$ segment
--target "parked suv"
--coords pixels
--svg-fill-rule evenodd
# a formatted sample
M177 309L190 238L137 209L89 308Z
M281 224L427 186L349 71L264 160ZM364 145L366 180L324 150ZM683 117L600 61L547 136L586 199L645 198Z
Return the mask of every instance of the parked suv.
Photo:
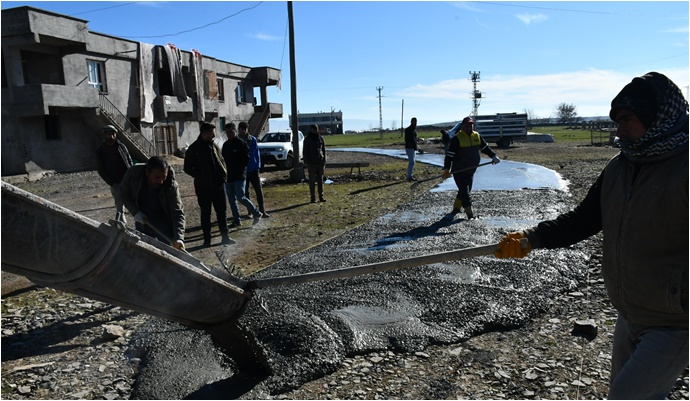
M262 165L273 164L282 169L292 169L295 164L295 160L293 152L292 139L292 135L291 131L280 131L276 132L270 132L261 137L258 143L259 152L260 152ZM299 160L302 160L303 150L303 143L304 137L300 130L298 131L299 145Z

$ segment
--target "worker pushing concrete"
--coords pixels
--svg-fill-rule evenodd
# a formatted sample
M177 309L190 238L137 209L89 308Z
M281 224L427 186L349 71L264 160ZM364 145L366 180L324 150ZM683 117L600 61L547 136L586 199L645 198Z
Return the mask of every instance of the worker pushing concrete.
M488 145L478 132L474 131L474 120L470 117L466 117L462 120L461 129L450 140L444 161L444 167L443 178L449 178L452 174L458 188L458 192L451 213L456 214L462 211L463 207L468 219L474 218L470 193L472 186L474 173L479 166L480 158L479 151L492 158L492 164L498 164L500 160L495 153Z

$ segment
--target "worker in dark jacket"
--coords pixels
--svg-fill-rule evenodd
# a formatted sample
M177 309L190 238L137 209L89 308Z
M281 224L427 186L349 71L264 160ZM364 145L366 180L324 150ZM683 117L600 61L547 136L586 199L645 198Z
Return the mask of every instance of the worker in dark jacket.
M124 212L124 204L120 192L120 183L128 168L133 165L132 159L128 150L125 145L116 138L117 130L113 125L107 125L102 128L104 137L104 141L96 151L97 159L97 171L100 176L110 187L111 194L114 200L116 211L115 220L119 221L126 225L126 220Z
M174 171L163 157L153 156L144 164L137 164L128 169L120 185L124 203L130 213L134 216L137 230L168 244L172 245L177 249L184 249L185 221L184 209Z
M312 124L309 133L304 140L303 160L308 170L310 194L311 203L315 203L316 199L315 194L316 188L318 185L318 193L320 202L326 202L324 196L323 183L326 161L326 151L324 139L319 132L319 128L317 124Z
M200 134L197 140L191 144L185 153L184 166L184 172L193 177L195 192L200 209L200 219L204 241L203 246L207 247L211 245L211 207L215 209L218 224L223 244L230 244L235 242L228 237L226 196L224 187L227 177L227 169L219 150L213 141L215 134L215 125L208 123L203 123L200 130Z
M241 221L238 202L242 203L250 212L254 219L254 224L257 224L262 215L258 208L245 196L245 187L247 175L247 167L250 160L249 146L246 142L238 137L236 127L234 123L229 123L225 125L225 131L227 139L222 148L222 155L227 168L227 180L225 184L225 189L230 205L233 218L233 222L229 228L237 227L241 225Z
M415 157L418 150L418 138L416 130L417 120L414 116L411 121L409 126L405 128L405 150L408 158L407 177L407 181L413 181L417 180L413 177L413 169L415 165Z
M457 133L450 141L445 156L443 177L448 178L452 174L455 182L458 188L458 193L454 202L453 208L451 213L455 214L460 212L463 207L468 219L472 219L474 215L471 207L472 205L470 194L473 182L473 177L480 160L479 151L492 158L493 165L501 161L478 132L474 131L474 120L470 117L465 117L462 121L461 129Z
M524 257L531 249L567 247L603 230L602 273L609 298L618 312L613 339L609 399L665 399L688 363L688 266L689 220L688 105L679 88L663 74L651 72L641 77L634 78L611 102L610 118L619 124L617 133L621 144L621 152L609 162L578 207L552 220L539 223L536 227L519 232L508 233L500 243L496 257ZM523 248L519 239L527 237L529 245Z

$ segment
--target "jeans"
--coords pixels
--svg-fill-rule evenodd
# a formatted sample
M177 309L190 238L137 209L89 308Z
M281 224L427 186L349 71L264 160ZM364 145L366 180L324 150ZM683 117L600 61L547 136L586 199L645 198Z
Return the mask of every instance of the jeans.
M239 209L238 205L238 201L244 205L250 213L255 216L261 213L245 195L245 188L246 180L235 180L237 181L225 182L225 190L230 206L234 221L239 223L241 221Z
M126 222L124 206L124 201L121 194L120 184L118 183L110 186L110 191L115 203L116 213L115 220L119 221L126 225Z
M251 172L247 172L247 178L245 186L245 196L250 199L249 189L250 183L253 188L256 194L257 200L258 209L263 213L265 212L264 199L261 182L259 174L259 170L255 170Z
M688 364L688 329L665 327L657 327L639 326L628 321L619 315L616 322L614 333L611 366L611 380L608 399L666 399L676 381Z
M416 151L415 149L407 148L405 149L408 159L407 178L410 179L412 178L412 174L415 163L415 159Z

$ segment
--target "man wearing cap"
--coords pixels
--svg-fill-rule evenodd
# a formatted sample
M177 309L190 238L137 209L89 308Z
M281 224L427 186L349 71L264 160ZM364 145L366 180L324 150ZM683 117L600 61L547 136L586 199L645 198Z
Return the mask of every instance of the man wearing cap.
M448 178L452 174L455 182L458 188L458 191L451 214L456 214L460 212L463 207L468 219L472 219L474 215L471 207L472 203L470 193L472 187L474 174L480 162L480 158L479 151L492 158L492 164L498 164L500 160L495 153L488 145L478 132L474 131L474 120L470 117L465 117L462 121L460 130L451 139L445 154L443 178Z
M116 138L117 130L113 125L107 125L102 128L104 141L96 151L97 171L101 178L110 186L110 190L114 200L116 211L115 220L119 221L126 225L126 219L124 213L124 202L121 195L120 184L128 168L133 165L132 159L125 145Z
M542 248L551 249L569 246L603 231L602 273L609 298L618 312L613 337L609 399L665 399L688 364L688 245L689 241L688 212L688 104L679 88L663 74L651 72L631 80L611 102L610 118L619 124L617 133L620 139L621 152L608 163L579 206L553 220L541 222L536 227L508 234L503 238L495 255L500 258L526 256L531 249ZM521 246L520 238L528 238L527 248Z
M216 132L213 124L205 122L201 124L199 137L189 147L185 153L183 171L194 178L194 186L198 204L200 208L200 221L204 238L203 246L208 248L211 244L211 218L212 208L215 209L217 221L222 239L221 244L232 244L236 242L228 236L226 196L224 186L227 179L227 169L220 151L213 141Z

